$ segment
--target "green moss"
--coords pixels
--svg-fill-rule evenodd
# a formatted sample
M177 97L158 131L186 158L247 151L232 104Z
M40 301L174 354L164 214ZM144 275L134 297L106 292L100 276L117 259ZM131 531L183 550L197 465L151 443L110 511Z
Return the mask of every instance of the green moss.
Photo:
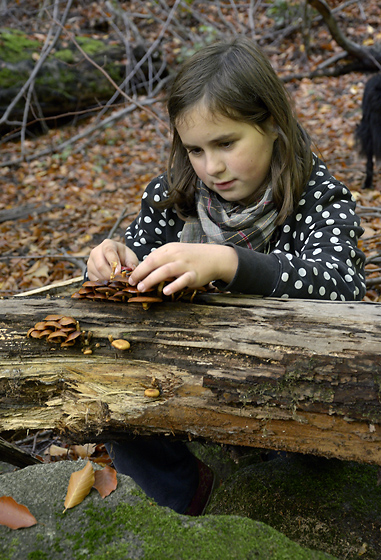
M34 551L28 554L28 560L49 560L47 553L37 550L39 551Z
M68 64L73 63L75 59L73 51L69 49L62 49L55 53L55 57L63 62L68 63Z
M7 68L0 68L0 87L5 89L13 87L18 84L15 82L21 83L25 82L28 78L27 72L20 72L17 77L17 80L15 80L15 72Z
M78 37L76 39L78 43L84 51L85 53L89 55L93 55L97 53L98 52L105 50L105 46L104 43L95 39L87 37Z
M275 460L245 469L217 492L210 511L215 514L228 514L233 511L241 515L264 522L302 545L328 551L348 560L356 557L362 542L368 543L367 559L378 559L376 551L380 548L381 504L381 489L377 484L377 467L333 460L297 455L285 460ZM248 500L247 496L253 496L253 500Z
M7 552L1 551L0 549L0 560L11 560L13 556L19 545L19 539L15 537L11 542L8 548Z
M149 505L145 500L135 505L119 504L111 518L108 509L90 507L85 511L89 522L87 530L65 536L66 543L72 538L75 542L74 547L76 560L105 560L109 558L116 560L131 558L143 558L147 560L193 560L198 557L207 560L222 558L269 560L304 560L333 558L322 553L307 551L270 528L250 520L227 517L205 517L201 523L196 519L185 519L170 511L164 515L162 509L153 504ZM124 543L126 533L130 535L128 539L129 545Z
M40 42L29 39L26 34L18 30L10 29L2 29L0 32L0 59L9 63L16 63L22 60L29 59L31 52L40 50Z

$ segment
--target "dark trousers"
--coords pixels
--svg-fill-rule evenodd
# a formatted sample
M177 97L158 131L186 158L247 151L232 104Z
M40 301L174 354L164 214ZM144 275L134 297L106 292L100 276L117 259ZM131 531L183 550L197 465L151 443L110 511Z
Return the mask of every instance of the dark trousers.
M144 491L148 496L153 498L158 505L169 507L179 513L184 513L196 491L198 484L198 471L196 459L189 450L185 443L177 441L169 441L159 438L152 438L148 439L136 438L137 439L106 443L106 448L117 472L130 476Z

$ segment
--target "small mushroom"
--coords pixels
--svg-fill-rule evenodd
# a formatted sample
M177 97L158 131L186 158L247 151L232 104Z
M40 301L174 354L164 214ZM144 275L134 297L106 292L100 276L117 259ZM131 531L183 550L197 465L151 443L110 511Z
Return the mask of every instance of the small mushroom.
M47 315L49 316L45 317L45 321L59 321L64 316L60 315L57 315L57 314L55 315Z
M148 303L161 302L163 301L161 297L151 296L137 296L129 299L128 303Z
M34 325L34 329L42 331L46 329L45 328L46 322L44 321L40 321L38 322Z
M69 342L73 341L73 342L82 334L81 331L76 330L72 332L71 332L67 337L65 341L66 343Z
M159 397L160 395L160 390L156 388L147 388L146 390L145 388L144 394L146 397L155 398Z
M130 343L127 341L123 339L116 339L111 342L111 345L118 350L124 351L130 348Z
M48 341L51 342L63 342L67 337L67 333L63 332L65 331L55 331L50 334L47 338Z
M42 334L40 336L41 338L48 337L52 332L52 330L51 329L47 329L43 331L38 331Z
M44 324L45 328L45 329L51 327L55 329L61 330L61 325L59 322L52 320L45 320Z
M77 323L77 321L72 317L62 317L59 321L60 326L61 326L65 327L70 326L76 327Z
M33 328L29 330L32 331L29 334L30 337L35 338L41 338L42 333L43 331L36 330Z
M106 281L87 281L83 283L82 287L88 288L86 287L94 288L106 285L109 283Z
M61 348L65 348L69 347L74 346L75 342L75 340L69 341L65 340L67 341L62 342L61 344Z

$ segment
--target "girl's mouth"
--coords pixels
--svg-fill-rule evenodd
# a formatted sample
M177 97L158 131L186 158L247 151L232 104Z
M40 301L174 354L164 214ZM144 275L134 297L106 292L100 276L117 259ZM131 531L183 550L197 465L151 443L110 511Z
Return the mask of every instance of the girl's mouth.
M234 179L229 181L219 183L215 183L214 186L219 190L226 190L232 187L235 180Z

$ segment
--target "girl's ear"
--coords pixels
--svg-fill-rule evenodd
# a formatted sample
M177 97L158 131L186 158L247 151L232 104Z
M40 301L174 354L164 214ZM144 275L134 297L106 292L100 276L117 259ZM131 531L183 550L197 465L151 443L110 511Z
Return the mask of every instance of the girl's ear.
M267 129L267 133L271 135L274 141L278 138L279 134L279 131L278 126L273 116L271 116L266 123L268 127Z

